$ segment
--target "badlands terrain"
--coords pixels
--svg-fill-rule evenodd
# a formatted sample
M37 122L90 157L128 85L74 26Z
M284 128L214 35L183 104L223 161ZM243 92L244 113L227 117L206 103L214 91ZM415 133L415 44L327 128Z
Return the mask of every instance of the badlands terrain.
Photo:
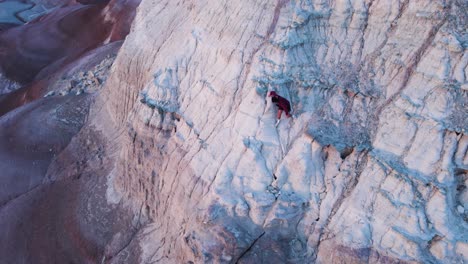
M468 263L468 52L468 2L461 0L238 0L158 0L0 0L0 263ZM276 127L276 107L266 95L273 90L292 102L293 118L283 116Z

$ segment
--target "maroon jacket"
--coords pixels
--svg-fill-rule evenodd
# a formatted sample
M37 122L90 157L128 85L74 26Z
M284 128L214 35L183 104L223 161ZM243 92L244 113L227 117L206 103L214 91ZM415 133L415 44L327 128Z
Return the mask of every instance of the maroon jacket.
M286 99L280 96L273 91L272 90L269 94L270 97L272 97L272 102L276 104L279 109L285 111L288 115L291 110L290 102Z
M280 119L282 111L284 111L287 117L288 117L292 116L290 114L291 109L290 102L286 99L278 95L275 91L271 91L268 95L270 97L272 97L272 102L275 103L278 108L277 120L278 119Z

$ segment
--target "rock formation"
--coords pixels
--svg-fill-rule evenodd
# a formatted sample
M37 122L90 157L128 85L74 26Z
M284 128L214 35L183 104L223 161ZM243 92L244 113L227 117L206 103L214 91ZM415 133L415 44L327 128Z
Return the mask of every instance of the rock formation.
M106 175L111 167L107 153L113 147L103 145L102 135L83 126L89 118L89 108L100 88L104 84L111 66L124 38L129 31L137 1L117 1L86 5L74 2L60 4L48 1L52 5L51 12L23 25L10 25L0 32L0 93L0 152L0 263L99 263L105 254L109 259L119 251L136 231L139 224L138 216L132 217L128 210L118 205L108 205L106 201ZM80 137L75 136L80 131Z
M1 149L4 187L1 192L0 225L7 227L0 231L1 256L30 262L129 263L463 263L468 261L468 137L467 2L458 0L336 1L279 0L275 1L159 1L141 0L131 29L116 57L102 88L94 81L96 69L107 69L108 52L87 68L41 66L56 53L27 67L42 69L36 76L15 73L19 66L2 65L5 76L13 81L40 80L40 95L52 95L23 106L24 100L10 107L0 120L1 140L15 146L36 146L37 153L27 149ZM29 122L22 117L35 112L46 113L50 120L55 116L68 116L72 123L61 130L49 120L42 133L66 136L59 144L52 142L44 148L26 139L32 128L41 128L41 121ZM276 108L265 96L270 89L292 101L294 119L285 118L275 127ZM127 31L116 34L118 26L132 20L105 18L111 23L104 39L123 39ZM99 11L122 15L122 9L114 7L126 2L112 1ZM26 25L0 32L0 42L26 29ZM66 88L77 80L86 80L84 88ZM64 113L41 105L50 99ZM77 65L84 64L93 57L80 54ZM58 96L63 89L84 95ZM84 115L69 101L87 106ZM78 6L74 4L65 8L96 8L101 5ZM32 82L21 88L29 91L38 83ZM19 56L20 50L6 52L7 56ZM46 154L50 144L58 147ZM38 162L22 166L24 160ZM28 173L15 172L19 166Z

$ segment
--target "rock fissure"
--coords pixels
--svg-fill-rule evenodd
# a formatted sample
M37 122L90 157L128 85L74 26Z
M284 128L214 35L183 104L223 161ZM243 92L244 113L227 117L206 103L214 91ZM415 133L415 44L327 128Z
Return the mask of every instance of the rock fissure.
M240 260L252 249L259 239L260 239L264 236L266 232L265 231L262 233L256 238L253 241L240 255L235 262L236 264L239 263Z

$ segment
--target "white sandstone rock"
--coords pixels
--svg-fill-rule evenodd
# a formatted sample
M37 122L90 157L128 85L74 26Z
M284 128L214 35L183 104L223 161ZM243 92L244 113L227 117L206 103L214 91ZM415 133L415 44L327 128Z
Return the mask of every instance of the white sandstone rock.
M131 131L119 144L119 159L108 199L113 203L128 196L127 204L136 208L145 203L151 221L138 241L142 250L142 263L164 257L166 263L240 262L323 263L343 262L370 263L387 261L443 262L446 258L455 261L465 260L466 222L455 210L454 196L465 208L467 191L461 192L461 179L468 169L468 137L449 122L454 113L461 113L459 120L463 120L463 106L468 58L460 49L456 29L450 23L457 6L450 7L439 1L209 1L183 2L142 0L133 28L118 56L102 94L117 131ZM275 128L276 106L265 96L268 90L274 90L292 102L295 118L283 118ZM464 130L467 122L458 121Z

